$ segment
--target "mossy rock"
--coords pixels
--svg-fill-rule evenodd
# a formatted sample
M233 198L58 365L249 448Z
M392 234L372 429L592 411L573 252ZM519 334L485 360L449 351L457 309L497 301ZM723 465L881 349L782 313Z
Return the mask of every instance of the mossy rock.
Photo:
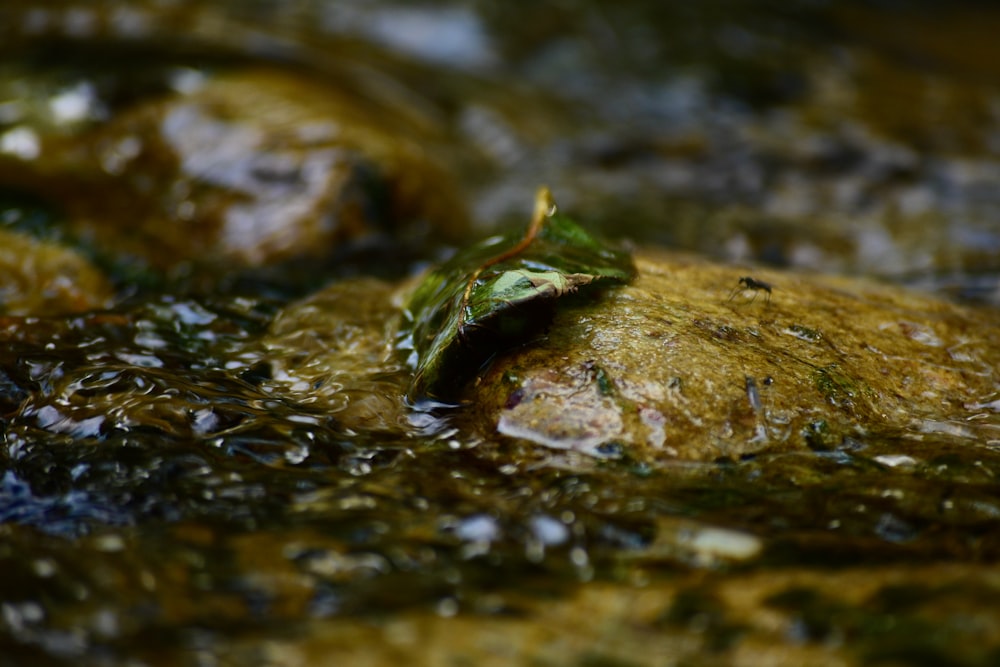
M987 440L992 432L981 420L992 412L1000 339L996 312L968 308L914 292L864 281L760 270L749 276L772 287L771 294L738 283L747 270L662 251L643 251L637 256L638 277L632 285L608 289L599 298L560 310L545 336L497 358L465 394L480 430L559 449L576 450L599 456L627 455L646 460L739 458L763 450L837 447L845 437L867 434L949 432Z
M38 156L0 155L0 184L54 201L65 211L67 234L121 272L173 276L203 275L217 278L263 266L282 266L291 273L304 262L333 262L346 244L381 238L402 242L431 235L451 237L465 229L466 216L445 171L429 157L425 143L436 130L332 83L319 83L277 69L255 68L212 75L204 73L186 89L141 100L104 121L70 134L40 133Z
M628 457L651 463L684 460L738 459L760 452L833 450L855 439L892 438L921 439L930 432L984 443L995 437L995 375L1000 347L997 312L946 302L926 294L864 280L735 267L665 250L644 250L636 254L637 277L633 283L578 295L559 305L549 327L524 345L497 353L483 369L469 369L472 380L454 379L458 407L446 412L465 440L526 445L510 452L571 450L602 458ZM414 413L404 396L409 379L400 353L393 350L399 305L415 287L366 280L342 282L286 309L264 338L251 344L245 359L268 362L274 374L265 384L269 391L335 414L352 431L406 431ZM772 293L750 290L737 281L746 275L771 285Z
M0 229L0 314L8 316L45 316L70 314L108 306L112 301L114 293L110 282L104 274L79 253L55 242L38 240L27 235Z

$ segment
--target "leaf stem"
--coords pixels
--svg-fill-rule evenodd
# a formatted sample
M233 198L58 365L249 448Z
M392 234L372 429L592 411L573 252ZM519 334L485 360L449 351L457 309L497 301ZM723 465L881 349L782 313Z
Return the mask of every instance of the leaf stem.
M464 337L466 312L469 300L476 281L485 270L494 265L516 256L526 250L536 238L541 230L543 223L557 211L550 189L546 186L541 186L536 193L533 215L526 232L519 242L507 250L491 258L478 267L472 274L467 283L460 302L457 332L459 337Z

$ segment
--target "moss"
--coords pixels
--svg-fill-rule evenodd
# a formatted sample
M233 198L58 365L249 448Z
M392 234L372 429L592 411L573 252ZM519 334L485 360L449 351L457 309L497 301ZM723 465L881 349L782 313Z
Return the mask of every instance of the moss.
M830 404L851 411L858 407L857 402L862 396L862 390L857 381L840 370L837 364L831 364L822 368L817 368L812 375L816 387Z
M606 371L599 366L595 366L594 373L600 395L610 397L615 395L615 389L614 382Z
M806 425L802 432L802 436L809 448L815 451L831 451L839 444L840 438L833 431L826 420L817 420Z
M811 342L817 342L822 339L821 333L815 329L797 324L793 324L788 327L788 331L798 338Z

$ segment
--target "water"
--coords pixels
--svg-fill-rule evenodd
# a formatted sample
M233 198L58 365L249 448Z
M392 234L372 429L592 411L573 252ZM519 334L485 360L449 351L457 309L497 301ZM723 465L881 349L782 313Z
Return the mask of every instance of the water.
M588 3L527 7L438 2L425 7L308 2L221 3L8 3L0 12L0 66L0 146L5 228L70 247L108 276L92 300L44 300L36 316L4 315L0 367L0 664L331 664L368 657L370 664L534 660L540 664L649 664L664 655L694 664L762 664L766 645L799 664L995 664L1000 644L996 614L1000 451L969 424L928 423L925 428L817 443L816 450L657 466L629 459L558 455L474 435L443 405L414 412L402 400L406 369L384 342L395 284L357 276L406 277L449 251L421 226L361 233L349 249L300 265L280 259L262 269L161 259L157 246L102 245L100 233L131 228L136 209L117 201L119 176L140 152L128 131L107 135L93 191L59 170L24 170L147 99L198 89L214 76L265 63L307 82L338 82L361 94L360 112L397 121L453 180L444 202L420 201L421 210L474 238L523 218L536 186L548 182L562 206L610 235L697 251L715 258L877 276L989 305L996 304L998 131L994 12L986 7L823 3ZM297 182L278 159L252 175L278 191ZM197 195L174 192L148 209L185 218ZM360 220L391 219L359 198ZM300 145L328 141L322 127L311 124ZM363 170L351 181L363 195L374 180Z

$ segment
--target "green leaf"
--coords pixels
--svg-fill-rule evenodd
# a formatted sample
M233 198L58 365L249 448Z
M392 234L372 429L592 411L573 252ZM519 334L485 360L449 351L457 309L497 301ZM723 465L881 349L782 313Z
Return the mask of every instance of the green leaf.
M406 321L401 330L399 348L409 353L408 362L415 372L409 390L410 399L429 397L447 400L455 397L463 384L497 353L529 341L550 323L558 300L597 283L626 283L636 275L630 253L602 244L569 218L557 213L548 190L542 187L537 197L534 217L526 233L494 237L462 251L428 275L412 293L405 308Z

